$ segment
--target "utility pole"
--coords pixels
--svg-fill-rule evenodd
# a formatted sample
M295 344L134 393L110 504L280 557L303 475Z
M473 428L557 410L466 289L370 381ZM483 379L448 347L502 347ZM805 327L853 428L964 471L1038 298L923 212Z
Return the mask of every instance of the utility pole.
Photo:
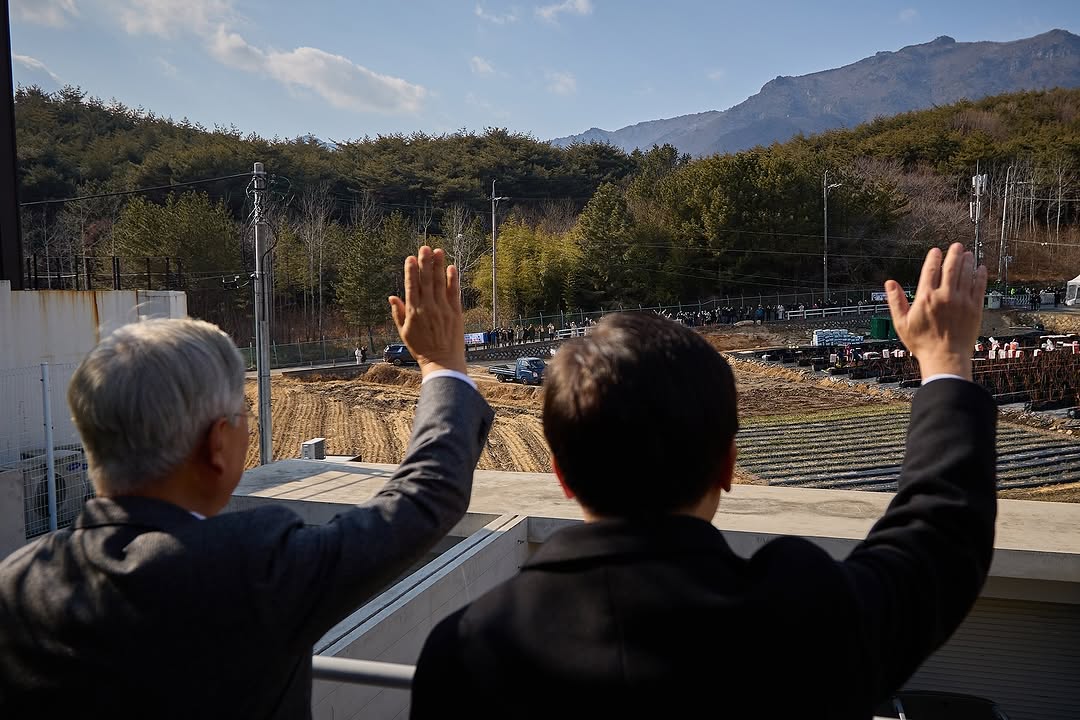
M999 284L1003 278L1005 273L1006 241L1006 225L1008 206L1008 202L1010 179L1013 168L1010 164L1007 170L1002 208L1002 222L999 248L998 279Z
M828 286L828 196L830 190L841 186L841 183L828 184L828 170L824 172L823 185L824 228L823 229L824 247L823 252L823 303L828 300L829 295Z
M492 330L498 329L497 320L497 295L496 272L496 242L497 232L496 211L497 203L501 200L507 200L511 198L503 196L496 196L495 191L496 180L492 181L491 203L492 225Z
M974 257L975 268L979 267L981 255L980 226L981 214L981 196L986 191L988 179L987 174L978 174L978 166L977 169L977 174L972 177L972 189L975 199L973 202L969 203L969 214L974 225L975 233L973 253Z
M268 301L269 275L266 271L269 249L265 247L267 230L263 213L266 188L266 178L263 163L255 162L253 170L253 179L255 266L253 278L256 350L256 365L258 381L258 405L260 464L272 463L271 402L269 347L270 326L267 307Z

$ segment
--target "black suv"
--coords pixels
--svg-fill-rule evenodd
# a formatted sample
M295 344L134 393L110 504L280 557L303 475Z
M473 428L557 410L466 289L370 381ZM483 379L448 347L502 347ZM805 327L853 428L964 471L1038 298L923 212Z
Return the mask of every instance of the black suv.
M384 361L392 364L396 366L400 366L404 364L415 364L416 362L405 345L399 343L387 345L384 350L383 357Z

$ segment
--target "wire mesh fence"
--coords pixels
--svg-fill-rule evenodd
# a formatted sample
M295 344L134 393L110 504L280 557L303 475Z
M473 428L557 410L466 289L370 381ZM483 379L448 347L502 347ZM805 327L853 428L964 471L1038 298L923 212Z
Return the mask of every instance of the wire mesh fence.
M54 529L69 526L93 492L88 476L85 454L72 420L66 397L67 386L77 365L73 364L44 365L0 371L0 455L0 471L15 470L22 475L24 498L24 521L27 540Z
M365 338L337 338L318 341L272 344L270 348L270 368L281 368L302 366L354 364L356 360L355 351L363 345L368 360L377 360L382 358L383 348L387 345L400 342L399 336L380 333L373 336L373 347L369 347L369 340ZM257 353L253 341L247 345L239 348L249 370L254 370L256 365L255 361Z

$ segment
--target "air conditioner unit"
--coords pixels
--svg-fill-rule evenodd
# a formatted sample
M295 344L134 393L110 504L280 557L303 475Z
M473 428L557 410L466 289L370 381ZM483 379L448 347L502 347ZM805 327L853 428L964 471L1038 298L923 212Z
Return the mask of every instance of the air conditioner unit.
M86 501L94 495L88 476L84 452L81 448L66 448L54 450L54 470L57 516L57 528L68 527L81 511ZM27 538L49 532L47 461L45 453L39 450L32 453L24 453L20 463L24 484L24 513Z
M325 438L314 438L302 443L301 450L301 459L316 459L320 460L325 459Z

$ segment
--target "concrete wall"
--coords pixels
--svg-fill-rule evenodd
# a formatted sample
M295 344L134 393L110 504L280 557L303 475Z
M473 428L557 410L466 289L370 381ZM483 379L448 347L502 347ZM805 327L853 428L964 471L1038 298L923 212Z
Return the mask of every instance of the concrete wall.
M57 363L77 363L101 338L124 324L153 317L185 317L187 313L186 293L176 291L150 291L136 290L114 291L11 291L9 281L0 281L0 335L5 341L0 347L0 370L33 366L42 362Z
M154 317L185 318L187 306L185 293L172 291L11 291L9 281L0 281L0 350L0 466L8 461L10 454L44 446L42 387L39 364L50 363L53 425L56 445L77 443L78 439L66 405L66 389L75 365L105 336L124 324Z
M67 500L67 519L80 509L87 485L79 439L66 404L66 389L75 366L102 338L124 324L154 317L184 318L187 313L186 293L174 291L12 291L9 281L0 281L0 452L0 470L18 467L24 476L26 511L37 518L28 520L30 533L41 531L39 504L35 498L44 486L45 430L40 363L49 363L54 448L67 450L57 463L58 486ZM0 527L24 526L22 509L16 515L0 514Z
M526 538L528 522L524 516L508 515L490 522L416 573L403 580L338 624L315 647L316 654L356 659L415 664L425 639L438 621L517 572L528 553ZM408 717L409 692L356 684L316 681L313 685L313 716L315 720L348 720L361 717L372 720Z

